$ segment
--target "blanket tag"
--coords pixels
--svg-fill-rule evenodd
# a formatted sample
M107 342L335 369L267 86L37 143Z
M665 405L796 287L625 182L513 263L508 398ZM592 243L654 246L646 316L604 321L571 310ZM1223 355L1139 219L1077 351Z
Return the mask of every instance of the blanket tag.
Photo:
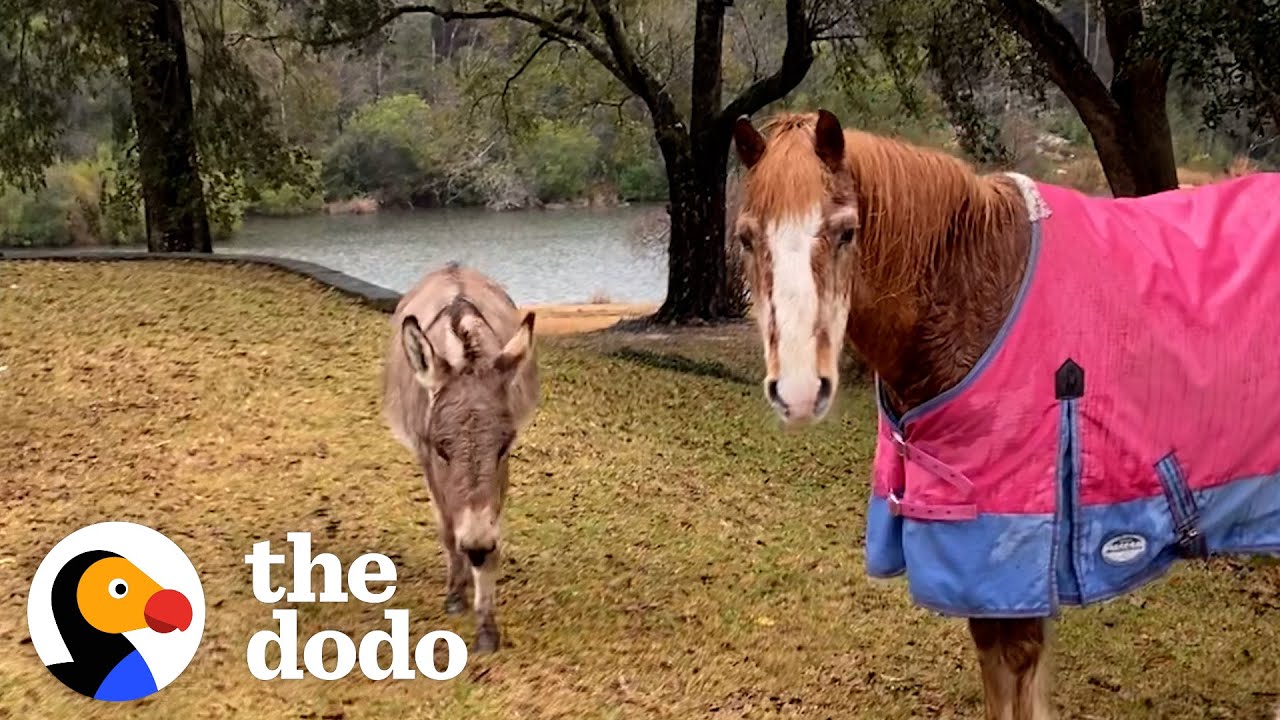
M1106 562L1113 565L1122 565L1132 563L1139 559L1147 552L1147 541L1143 536L1133 533L1127 533L1110 538L1101 548L1101 555Z
M1074 399L1082 397L1084 390L1084 370L1071 359L1067 359L1055 373L1055 389L1057 400L1063 400Z

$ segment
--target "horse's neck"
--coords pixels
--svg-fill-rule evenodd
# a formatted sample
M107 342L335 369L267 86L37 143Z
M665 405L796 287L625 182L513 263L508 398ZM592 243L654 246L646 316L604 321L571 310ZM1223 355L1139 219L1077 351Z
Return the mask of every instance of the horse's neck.
M950 209L958 215L952 228L988 227L992 231L981 232L951 231L943 244L938 264L918 282L914 290L889 300L895 309L886 313L884 306L873 314L879 319L850 324L851 335L857 335L860 324L862 331L877 333L874 342L860 343L858 337L850 337L854 344L875 347L874 356L866 359L880 377L894 410L900 413L917 406L960 382L995 338L1013 306L1025 269L1030 246L1030 219L1026 204L1014 183L1003 177L983 180L992 186L991 202L999 207ZM994 212L995 222L975 222L961 213Z

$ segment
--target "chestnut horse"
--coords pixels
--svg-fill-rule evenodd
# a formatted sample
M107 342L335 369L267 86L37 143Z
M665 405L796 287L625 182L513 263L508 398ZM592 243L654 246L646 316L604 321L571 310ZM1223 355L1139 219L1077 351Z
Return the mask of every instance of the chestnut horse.
M743 248L757 317L764 337L767 399L788 423L822 418L838 386L838 355L845 339L875 373L898 413L920 405L960 382L995 338L1013 304L1030 249L1030 219L1018 185L1005 177L979 178L956 159L861 133L846 133L832 114L822 111L815 115L783 115L770 122L768 142L744 118L735 126L735 145L748 173L735 232ZM1046 626L1042 619L970 619L969 626L980 655L989 718L1038 719L1048 712L1045 694ZM959 229L972 241L971 246L941 257L936 251ZM966 207L962 228L955 228L957 207Z
M1251 448L1273 448L1280 415L1268 409L1280 405L1265 352L1280 322L1266 313L1226 321L1238 354L1162 342L1129 350L1123 341L1156 326L1161 338L1188 336L1186 314L1208 309L1231 318L1238 307L1276 307L1280 293L1268 269L1280 261L1280 213L1268 199L1280 191L1280 176L1232 181L1236 186L1168 194L1153 204L1090 199L1013 174L979 175L958 158L843 128L830 112L775 116L763 135L744 117L734 127L734 144L747 171L734 233L740 243L764 348L766 398L786 423L817 421L827 413L838 387L838 356L846 344L876 373L881 414L873 510L868 519L868 573L887 577L907 570L915 601L967 620L980 660L988 719L1035 720L1052 716L1047 690L1047 622L1060 603L1081 604L1117 596L1162 573L1176 558L1221 551L1264 552L1280 550L1280 451L1247 451L1239 462L1225 445L1207 446L1188 433L1218 437L1218 423L1244 407ZM1187 484L1172 452L1158 459L1170 506L1129 518L1119 532L1079 541L1089 553L1072 557L1074 537L1101 524L1061 514L1096 510L1062 489L1081 473L1077 430L1058 430L1057 409L1068 424L1082 411L1090 424L1128 399L1122 378L1141 377L1140 393L1151 390L1145 372L1164 372L1183 381L1173 357L1192 359L1194 380L1176 386L1196 392L1196 422L1161 415L1143 394L1132 417L1145 418L1144 433L1109 433L1123 441L1154 436L1193 464ZM967 439L1001 433L1012 437L1009 453L984 447L950 453L980 459L958 472L921 447L922 414L926 431ZM1126 447L1110 455L1108 429L1095 423L1084 478L1096 492L1101 460L1144 456ZM974 502L931 504L954 487L969 491L998 473L983 474L984 463L1002 463L999 486L985 488L983 517ZM1030 490L1041 508L1014 531L1001 531L1009 516L988 508ZM1236 237L1214 240L1189 224L1220 219L1235 212ZM1165 502L1154 475L1139 474L1134 467L1112 473L1155 493L1140 502ZM1070 331L1069 358L1043 358L1037 341ZM1046 278L1064 278L1092 316L1051 294ZM1038 465L1022 467L1023 425L1034 424ZM1044 248L1040 222L1061 210L1052 226L1068 235ZM902 517L916 518L908 542L936 533L903 554ZM1206 476L1244 479L1193 496ZM1111 337L1077 325L1113 321L1124 331ZM1228 341L1197 324L1189 336L1225 347ZM880 492L893 473L907 473L914 484ZM1225 520L1226 506L1255 509L1247 520ZM1215 493L1233 493L1234 502L1198 508ZM1019 337L1012 366L1006 341L1011 323ZM1113 246L1088 234L1109 231L1125 236ZM872 544L888 549L873 571ZM993 595L1011 589L1022 593L1014 603ZM1169 271L1170 259L1189 258L1180 273ZM1085 395L1083 367L1090 368L1093 394ZM997 528L975 541L972 528ZM963 599L930 602L950 591ZM1073 211L1087 217L1077 232ZM1034 316L1026 321L1027 287ZM1215 206L1215 192L1232 200ZM1219 459L1236 464L1217 472ZM1126 282L1144 283L1138 295Z

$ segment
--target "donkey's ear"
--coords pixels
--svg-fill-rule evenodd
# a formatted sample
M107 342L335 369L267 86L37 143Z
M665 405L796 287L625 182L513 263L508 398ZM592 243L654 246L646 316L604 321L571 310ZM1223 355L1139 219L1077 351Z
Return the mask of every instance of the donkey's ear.
M742 116L735 121L733 132L734 143L740 159L745 167L749 169L759 162L766 149L766 143L763 137L754 127L746 116Z
M520 326L515 334L508 342L494 362L494 366L499 372L508 373L518 370L533 355L535 312L528 312L524 317Z
M822 108L818 113L818 117L815 132L815 150L820 159L833 171L837 171L843 166L845 146L844 133L839 121L834 114Z
M407 359L419 382L430 388L438 384L439 379L451 370L448 362L437 354L423 332L415 317L411 315L405 318L402 324L401 340Z

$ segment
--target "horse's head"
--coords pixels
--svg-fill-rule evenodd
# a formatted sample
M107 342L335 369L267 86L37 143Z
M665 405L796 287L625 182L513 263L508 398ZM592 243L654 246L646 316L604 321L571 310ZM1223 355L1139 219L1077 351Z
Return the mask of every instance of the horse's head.
M850 285L855 272L860 223L853 178L846 161L844 132L835 116L824 110L814 115L786 115L770 123L767 140L746 118L739 119L734 129L735 148L747 170L738 218L733 230L744 251L746 269L765 350L766 372L765 393L776 411L786 422L800 422L825 416L838 385L838 361L850 308Z

